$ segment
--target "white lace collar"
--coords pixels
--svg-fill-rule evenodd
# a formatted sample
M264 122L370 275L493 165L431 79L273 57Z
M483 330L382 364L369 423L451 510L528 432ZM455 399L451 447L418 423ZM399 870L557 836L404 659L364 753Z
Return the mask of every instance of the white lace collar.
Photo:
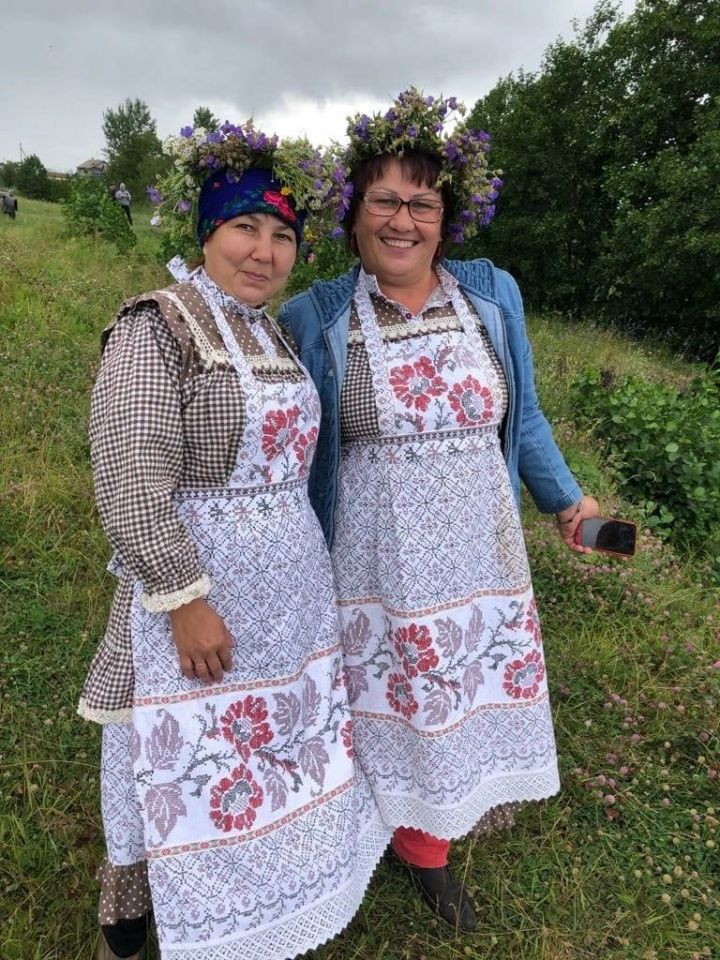
M267 315L265 305L258 307L252 307L229 294L220 287L209 277L204 268L201 267L191 275L192 282L197 286L205 297L213 301L231 315L238 314L253 322L260 320Z
M429 309L447 306L452 300L454 290L457 286L457 280L439 264L434 267L439 283L433 289L421 309L417 312L416 316L420 317ZM361 265L357 283L362 283L364 287L371 296L380 297L386 302L396 307L404 316L409 313L408 308L402 304L386 296L382 291L375 275L367 273Z

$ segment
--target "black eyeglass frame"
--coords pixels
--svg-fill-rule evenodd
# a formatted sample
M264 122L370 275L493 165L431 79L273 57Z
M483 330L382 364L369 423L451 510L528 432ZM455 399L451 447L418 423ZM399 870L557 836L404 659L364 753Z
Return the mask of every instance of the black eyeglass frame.
M358 199L362 202L369 214L376 216L383 216L388 217L395 216L403 206L407 206L410 217L416 222L427 223L437 223L441 221L445 207L441 201L425 200L418 198L414 198L408 201L402 199L396 195L388 193L389 194L378 195L386 199L395 201L397 205L395 210L390 213L380 213L370 210L368 206L368 192L358 192ZM422 220L413 215L412 205L416 203L421 203L428 204L439 212L437 219L429 220Z

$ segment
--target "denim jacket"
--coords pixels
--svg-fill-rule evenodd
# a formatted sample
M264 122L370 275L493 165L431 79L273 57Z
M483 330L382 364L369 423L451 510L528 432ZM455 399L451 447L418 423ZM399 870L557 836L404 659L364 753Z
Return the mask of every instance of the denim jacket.
M582 493L554 440L550 426L539 406L535 388L532 352L526 333L522 300L516 282L507 272L497 269L488 259L470 261L443 261L443 266L458 279L462 290L474 305L487 330L505 372L509 393L508 407L501 433L502 447L515 497L519 506L521 478L541 512L558 512L579 501ZM332 544L340 451L340 395L346 364L351 303L358 267L331 281L316 281L308 290L285 302L278 318L290 331L296 342L300 358L315 382L322 404L322 416L317 448L309 479L310 499L321 523L328 544Z

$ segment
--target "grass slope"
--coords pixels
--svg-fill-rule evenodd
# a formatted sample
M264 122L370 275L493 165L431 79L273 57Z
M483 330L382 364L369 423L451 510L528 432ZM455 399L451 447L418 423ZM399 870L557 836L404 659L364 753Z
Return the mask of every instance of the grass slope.
M454 845L453 860L475 893L481 919L477 935L457 938L423 909L401 870L388 862L381 865L358 916L343 937L309 955L315 960L460 960L467 957L500 960L584 960L621 957L630 960L689 960L712 955L720 940L717 833L720 816L718 733L720 686L718 595L704 586L702 571L646 535L637 561L627 563L571 557L559 544L551 523L527 504L524 519L545 638L563 783L560 796L522 811L515 829L504 835ZM98 335L124 297L166 282L153 254L156 240L143 222L137 251L125 259L105 244L64 238L58 207L23 200L17 222L0 218L0 434L4 438L0 470L0 955L3 960L89 960L96 933L94 870L103 852L98 801L99 730L74 715L80 684L104 625L113 580L103 572L109 552L93 511L86 434L88 394L97 362ZM617 499L612 475L586 436L574 431L566 384L586 362L666 380L684 379L690 372L669 357L589 326L561 326L548 317L531 320L540 391L568 457L589 491L598 494L606 511L643 518Z

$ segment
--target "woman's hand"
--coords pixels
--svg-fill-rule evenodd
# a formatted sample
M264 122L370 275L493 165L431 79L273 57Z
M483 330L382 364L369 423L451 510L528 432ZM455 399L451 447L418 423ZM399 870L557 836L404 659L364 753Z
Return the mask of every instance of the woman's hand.
M173 636L177 649L182 672L189 679L198 678L207 683L220 682L223 677L223 671L229 671L232 666L231 650L232 646L232 639L222 619L204 599L196 599L169 612Z
M592 552L591 547L585 547L575 542L575 536L578 526L582 521L599 515L599 505L594 498L584 495L580 502L556 514L560 536L568 548L576 552L588 554Z

